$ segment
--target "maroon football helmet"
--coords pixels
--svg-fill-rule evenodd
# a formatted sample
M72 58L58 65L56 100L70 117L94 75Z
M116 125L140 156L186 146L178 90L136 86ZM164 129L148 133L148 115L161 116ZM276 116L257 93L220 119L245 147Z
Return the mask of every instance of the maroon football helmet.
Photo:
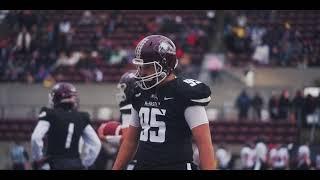
M146 90L150 89L154 87L160 83L177 67L178 61L176 55L176 47L174 43L168 38L164 36L160 35L150 35L141 40L138 44L135 51L135 57L133 60L133 64L137 65L137 71L135 76L137 83L141 89ZM146 73L146 69L148 69L148 73ZM150 73L150 69L152 70Z
M71 85L73 84L62 82L64 83L58 83L54 85L49 94L49 105L54 108L62 104L69 104L70 108L75 109L77 109L79 105L79 100L77 91L74 85Z

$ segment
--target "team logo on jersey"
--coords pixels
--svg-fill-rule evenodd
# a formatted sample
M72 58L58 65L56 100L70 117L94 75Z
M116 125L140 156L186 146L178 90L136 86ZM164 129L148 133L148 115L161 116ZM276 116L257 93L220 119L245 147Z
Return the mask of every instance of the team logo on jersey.
M150 106L155 107L160 106L160 102L159 102L145 101L145 104L144 105L149 107Z
M152 93L151 98L154 99L158 100L158 98L154 93L153 95Z
M164 97L164 101L165 100L175 99L173 97Z

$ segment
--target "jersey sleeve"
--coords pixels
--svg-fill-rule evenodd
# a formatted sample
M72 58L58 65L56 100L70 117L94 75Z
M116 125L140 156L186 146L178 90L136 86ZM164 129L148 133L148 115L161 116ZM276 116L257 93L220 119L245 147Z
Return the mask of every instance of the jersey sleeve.
M186 120L188 124L190 129L192 129L203 124L205 124L209 123L206 112L205 108L202 106L192 106L187 108L186 107L184 114Z
M127 105L120 107L121 119L123 129L124 128L130 127L129 126L129 125L131 117L131 112L132 104L127 104Z
M192 106L206 106L210 103L211 99L211 91L209 87L205 84L197 80L191 79L183 79L180 84L179 90L179 94L181 94L187 107Z
M132 126L136 127L140 127L141 125L140 124L139 115L137 111L133 108L132 109L131 118L129 124Z

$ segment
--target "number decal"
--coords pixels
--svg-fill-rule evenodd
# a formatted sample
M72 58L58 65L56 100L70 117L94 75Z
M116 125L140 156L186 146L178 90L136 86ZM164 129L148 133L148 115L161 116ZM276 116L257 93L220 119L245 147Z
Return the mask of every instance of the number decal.
M194 86L201 83L200 81L192 79L187 79L183 80L183 81L193 87Z
M70 148L71 143L74 130L74 123L70 123L68 127L68 132L65 145L65 148L68 149Z
M140 121L142 129L143 129L140 134L140 140L143 141L147 141L161 143L165 141L166 124L162 121L156 121L157 115L164 116L166 112L166 110L165 109L151 108L151 112L150 109L150 108L145 107L141 107L140 111L139 112ZM150 130L151 126L152 127L158 128L158 130Z
M149 119L150 109L145 107L142 107L139 112L139 114L141 126L143 129L140 134L140 140L143 141L147 141L148 139L148 132L150 128L149 123Z

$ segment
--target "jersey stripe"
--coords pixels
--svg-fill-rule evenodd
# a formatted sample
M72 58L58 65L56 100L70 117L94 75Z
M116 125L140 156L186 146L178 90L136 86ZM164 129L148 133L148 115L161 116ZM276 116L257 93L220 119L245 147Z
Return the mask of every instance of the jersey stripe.
M126 105L120 108L120 110L124 110L131 109L132 108L132 104L127 104L129 105Z
M191 99L191 101L201 103L205 103L210 102L211 98L211 96L209 96L209 97L201 99Z

